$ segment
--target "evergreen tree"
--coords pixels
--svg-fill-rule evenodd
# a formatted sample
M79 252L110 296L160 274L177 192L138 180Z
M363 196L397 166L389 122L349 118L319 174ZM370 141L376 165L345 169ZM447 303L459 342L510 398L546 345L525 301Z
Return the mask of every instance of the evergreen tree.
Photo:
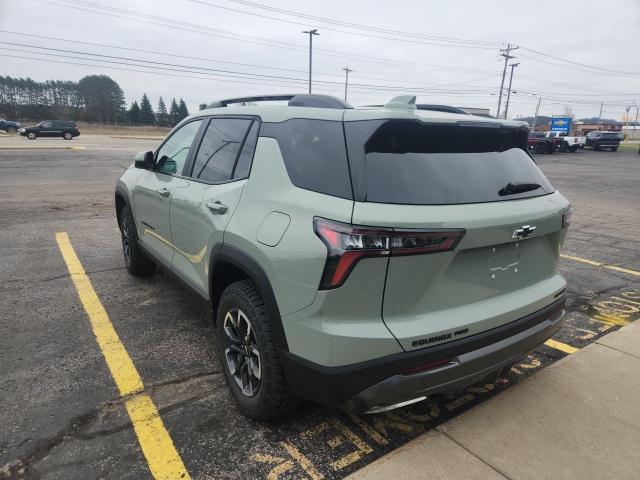
M189 114L188 108L187 108L186 104L182 98L180 98L179 103L178 110L179 116L179 120L186 118Z
M156 114L157 124L160 126L168 126L168 113L164 101L162 97L159 98L158 106Z
M170 115L171 126L175 126L179 121L180 119L180 115L178 103L177 104L176 100L174 96L171 103L169 117Z
M141 114L140 108L136 100L131 105L130 109L128 110L127 115L129 122L133 124L137 124L140 123L140 112Z
M124 93L118 84L108 76L104 75L90 75L82 78L78 83L78 90L83 100L85 107L85 115L87 120L110 123L116 121L119 115L125 110ZM50 104L49 98L43 97L38 98L38 103L45 104ZM42 89L37 89L37 94L42 95Z
M140 109L140 123L146 125L155 125L155 116L150 102L145 92L141 98Z

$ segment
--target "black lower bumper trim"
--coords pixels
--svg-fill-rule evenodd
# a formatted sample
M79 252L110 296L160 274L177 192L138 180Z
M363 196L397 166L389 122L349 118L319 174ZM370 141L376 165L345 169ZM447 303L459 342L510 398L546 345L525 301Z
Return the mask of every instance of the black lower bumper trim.
M344 366L328 367L311 362L290 352L282 352L282 361L287 381L293 393L302 398L328 406L336 407L342 405L361 392L395 375L402 374L413 368L466 354L483 348L514 336L552 318L556 317L563 311L566 300L564 294L560 299L538 311L509 323L478 334L415 351L398 353L372 360Z

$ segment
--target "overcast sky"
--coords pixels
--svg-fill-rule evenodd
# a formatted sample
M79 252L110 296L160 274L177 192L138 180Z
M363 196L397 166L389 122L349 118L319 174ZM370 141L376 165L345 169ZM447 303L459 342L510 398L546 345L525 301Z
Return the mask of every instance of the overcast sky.
M603 117L621 119L626 105L640 104L640 0L626 0L603 2L575 1L531 2L463 0L374 2L367 0L280 1L256 0L111 0L0 0L0 49L0 75L76 81L88 74L106 73L120 84L129 103L147 92L155 109L159 98L183 97L192 111L198 104L222 98L267 93L305 92L307 88L308 38L301 30L318 27L320 35L314 38L314 93L344 94L344 66L352 68L348 101L354 105L383 103L397 94L417 94L419 102L490 108L495 115L503 63L498 51L509 42L524 47L513 52L519 65L515 70L509 116L532 115L541 95L541 115L561 114L569 107L579 117L598 115L600 100L605 102ZM260 8L260 4L285 10L277 11ZM574 62L569 63L539 53ZM45 39L36 35L66 40Z

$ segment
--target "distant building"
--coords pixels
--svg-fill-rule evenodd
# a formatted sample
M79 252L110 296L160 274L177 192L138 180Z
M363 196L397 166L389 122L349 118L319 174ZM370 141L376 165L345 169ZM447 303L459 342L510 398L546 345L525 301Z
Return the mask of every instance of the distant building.
M574 130L576 135L583 136L593 131L614 131L618 132L622 130L622 124L616 123L590 122L575 121L572 126L572 130Z

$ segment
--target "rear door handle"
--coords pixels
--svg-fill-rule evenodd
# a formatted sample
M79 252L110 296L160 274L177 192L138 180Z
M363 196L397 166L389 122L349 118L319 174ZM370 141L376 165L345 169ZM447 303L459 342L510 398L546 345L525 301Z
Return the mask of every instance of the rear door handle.
M209 210L213 213L219 214L223 214L227 212L229 207L223 204L219 201L214 201L212 202L206 202L206 204Z
M165 198L169 198L171 196L171 192L166 188L160 188L162 189L158 189L157 191L161 197Z

